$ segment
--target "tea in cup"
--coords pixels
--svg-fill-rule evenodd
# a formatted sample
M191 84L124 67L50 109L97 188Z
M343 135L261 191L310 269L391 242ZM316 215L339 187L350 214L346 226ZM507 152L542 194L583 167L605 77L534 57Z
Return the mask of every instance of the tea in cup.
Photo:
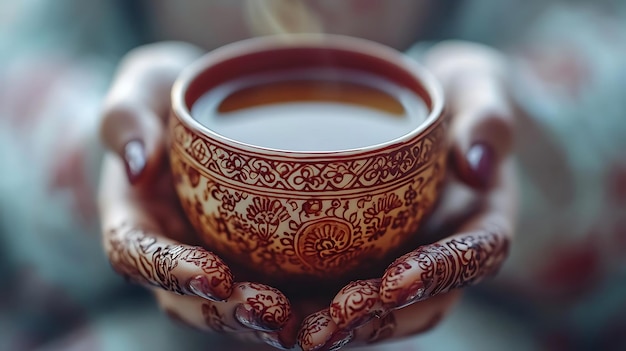
M296 34L289 37L274 36L251 39L226 46L209 53L182 73L172 91L172 115L170 119L170 158L176 189L185 212L205 246L229 262L242 266L272 281L305 280L311 282L325 282L358 275L359 271L380 263L391 250L398 249L414 235L435 204L445 175L447 148L447 122L442 91L437 81L420 65L397 51L366 40L340 36Z

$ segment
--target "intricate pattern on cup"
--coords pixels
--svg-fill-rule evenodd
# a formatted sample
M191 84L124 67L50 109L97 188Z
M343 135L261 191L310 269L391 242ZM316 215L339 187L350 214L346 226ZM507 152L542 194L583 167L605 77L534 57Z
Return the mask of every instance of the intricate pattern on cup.
M384 256L404 243L417 231L421 223L433 207L444 179L447 153L447 119L441 110L421 131L392 142L364 148L338 152L302 153L261 148L239 143L206 131L194 124L186 110L177 109L175 104L170 123L170 157L176 188L185 211L206 246L226 259L278 280L307 277L315 281L334 280L381 260ZM193 102L182 90L178 92L188 105ZM423 96L433 108L432 96ZM430 88L422 88L421 94L428 94Z
M279 156L273 157L235 148L196 134L173 118L171 127L174 138L170 152L176 187L186 212L205 243L212 249L250 268L257 269L261 267L268 274L304 274L323 277L331 272L338 275L350 272L366 259L379 259L392 248L396 248L418 229L420 222L433 206L444 176L446 151L444 147L445 127L442 120L406 144L352 157L347 156L343 158L291 159Z

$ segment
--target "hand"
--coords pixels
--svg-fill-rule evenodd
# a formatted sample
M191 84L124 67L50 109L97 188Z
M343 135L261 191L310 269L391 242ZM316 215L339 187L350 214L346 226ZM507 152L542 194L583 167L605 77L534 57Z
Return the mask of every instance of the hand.
M345 345L356 346L417 334L432 328L446 315L461 295L461 288L478 282L496 273L507 256L515 219L517 199L514 167L509 155L512 146L513 110L507 98L504 81L506 73L505 61L496 51L477 45L458 42L439 44L426 55L425 63L444 85L448 109L453 119L451 133L453 144L451 155L450 178L437 208L417 237L431 243L421 246L395 260L385 271L382 278L351 282L335 296L330 306L309 316L304 320L297 341L304 350L336 350Z
M169 96L171 87L180 70L200 55L201 51L189 45L178 43L162 43L139 48L129 54L123 61L105 101L101 130L102 139L110 151L104 158L99 199L104 248L114 269L129 280L150 287L161 307L171 316L197 329L236 334L239 338L259 340L277 347L288 348L295 344L296 320L292 315L289 300L279 291L266 285L249 282L235 282L231 270L218 256L198 246L176 196L165 152L165 124L169 111Z

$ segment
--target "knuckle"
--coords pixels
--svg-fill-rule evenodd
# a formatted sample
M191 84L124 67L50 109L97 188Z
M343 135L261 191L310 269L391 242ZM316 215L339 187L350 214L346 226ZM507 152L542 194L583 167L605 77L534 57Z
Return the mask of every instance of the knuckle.
M512 136L513 125L513 119L512 114L508 111L501 108L495 108L487 111L487 117L485 120L485 126L491 131L500 135Z
M117 124L122 123L126 124L134 121L138 117L139 111L139 107L135 104L131 102L127 101L116 101L105 104L101 112L101 128L111 127L110 126L112 123Z
M487 108L481 114L486 117L480 119L480 120L475 128L475 134L474 138L482 140L488 140L492 145L499 159L501 159L509 153L514 143L513 119L507 111L500 108Z
M135 131L140 123L140 107L134 103L126 101L119 101L113 103L107 104L102 108L99 129L100 139L104 141L105 144L115 149L116 148L115 141L125 134Z

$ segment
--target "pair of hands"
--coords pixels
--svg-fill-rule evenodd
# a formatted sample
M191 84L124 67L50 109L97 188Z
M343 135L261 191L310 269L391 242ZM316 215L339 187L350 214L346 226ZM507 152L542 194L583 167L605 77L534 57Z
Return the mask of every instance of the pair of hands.
M290 348L297 344L305 350L337 349L347 344L354 345L377 342L420 333L435 325L450 309L461 295L460 287L475 283L497 271L506 257L513 232L516 202L514 171L509 157L512 135L513 109L509 104L505 90L505 63L499 53L481 46L459 42L448 42L434 47L425 57L425 64L444 85L449 113L453 114L450 176L437 208L417 237L432 243L420 246L416 243L413 250L393 262L379 279L352 282L339 291L332 301L289 301L283 293L272 287L246 280L246 272L234 273L218 256L200 247L176 197L166 156L166 121L169 114L170 87L181 70L203 53L199 49L184 43L159 43L135 49L122 62L104 104L100 135L110 151L104 158L99 199L104 248L115 270L130 280L150 287L163 310L175 319L201 330L229 333L243 339L262 341L278 348Z

